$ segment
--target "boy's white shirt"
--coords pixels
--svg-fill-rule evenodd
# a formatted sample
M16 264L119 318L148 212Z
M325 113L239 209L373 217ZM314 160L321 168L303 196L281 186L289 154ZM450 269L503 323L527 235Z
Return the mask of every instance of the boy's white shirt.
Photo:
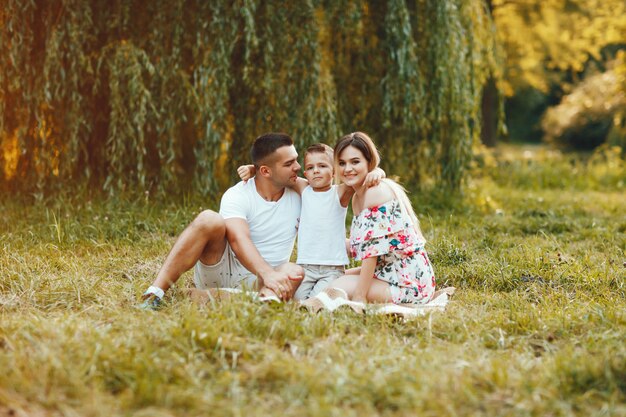
M349 261L346 251L345 241L346 237L345 221L348 208L341 206L338 185L333 185L329 190L316 192L311 186L306 186L302 192L302 204L298 234L298 251L297 264L328 265L347 265Z

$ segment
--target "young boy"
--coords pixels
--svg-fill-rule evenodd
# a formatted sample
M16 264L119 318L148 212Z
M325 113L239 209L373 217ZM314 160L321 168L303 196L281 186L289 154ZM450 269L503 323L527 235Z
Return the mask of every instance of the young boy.
M333 185L333 149L324 144L314 144L307 148L304 155L304 175L306 179L298 178L294 188L301 196L302 204L297 243L297 262L305 271L305 276L293 297L297 300L304 300L314 296L323 290L335 279L345 274L345 267L349 262L346 245L345 222L347 207L354 192L354 188L343 185ZM386 175L382 169L378 168L367 175L366 183L368 186L375 185ZM255 174L254 165L246 165L238 168L237 172L244 182Z

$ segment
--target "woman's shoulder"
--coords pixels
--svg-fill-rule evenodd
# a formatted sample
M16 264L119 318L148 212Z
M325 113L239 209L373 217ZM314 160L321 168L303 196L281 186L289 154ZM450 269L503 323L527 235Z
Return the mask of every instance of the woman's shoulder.
M378 185L368 188L365 192L363 196L363 207L370 208L382 205L396 198L392 188L384 181L381 181Z

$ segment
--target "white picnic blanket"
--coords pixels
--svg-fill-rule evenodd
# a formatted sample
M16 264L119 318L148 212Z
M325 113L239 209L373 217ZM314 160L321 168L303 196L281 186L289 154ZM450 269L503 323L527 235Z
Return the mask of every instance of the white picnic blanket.
M392 303L382 304L367 304L348 300L345 291L334 288L320 293L314 297L316 300L305 301L303 305L311 307L317 307L328 311L332 312L342 307L346 306L357 312L364 312L368 314L393 315L400 316L406 318L423 316L434 311L441 311L445 310L451 296L456 291L452 286L436 292L432 300L425 304L419 305L400 305ZM319 310L317 308L313 308L314 312Z
M367 312L368 314L399 315L405 317L414 317L423 316L433 311L444 311L449 302L450 295L446 292L442 292L426 304L420 305L413 305L409 306L405 305L399 305L391 303L380 305L372 304L368 305Z

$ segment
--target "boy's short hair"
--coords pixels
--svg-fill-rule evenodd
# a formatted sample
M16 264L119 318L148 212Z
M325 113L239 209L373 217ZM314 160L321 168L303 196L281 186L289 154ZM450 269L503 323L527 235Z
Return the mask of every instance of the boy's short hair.
M306 150L304 156L305 160L308 154L318 153L322 153L327 155L330 159L331 163L331 165L334 159L334 152L332 148L328 145L321 143L315 143L317 144L310 145Z
M294 143L291 137L284 133L271 132L262 135L256 138L251 149L251 159L256 168L263 164L267 165L274 161L269 161L268 157L274 153L278 149L284 146L292 146Z

